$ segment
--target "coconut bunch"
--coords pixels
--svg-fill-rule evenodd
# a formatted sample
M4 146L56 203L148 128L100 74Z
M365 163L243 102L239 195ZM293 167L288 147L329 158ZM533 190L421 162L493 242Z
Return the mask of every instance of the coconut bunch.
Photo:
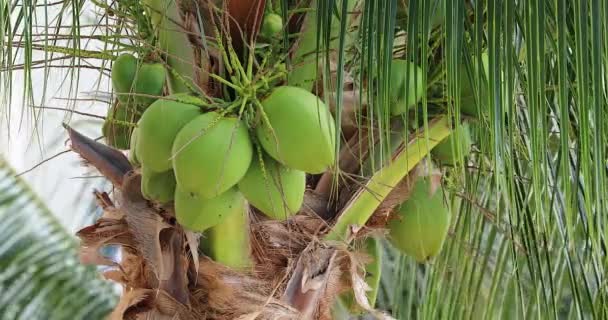
M448 235L451 217L445 199L440 167L458 167L464 163L473 143L468 123L457 121L453 131L445 118L427 119L439 138L433 142L430 161L405 162L407 150L425 147L421 142L426 130L417 123L409 128L404 123L411 122L426 89L422 67L397 55L391 59L386 127L360 125L378 113L378 104L357 101L360 96L379 95L372 76L369 83L358 83L352 69L344 70L341 110L332 98L338 95L322 83L336 81L337 58L330 54L329 73L309 52L322 51L316 42L318 32L315 15L295 6L284 12L280 5L271 6L262 1L200 1L195 5L185 1L165 7L152 0L118 6L139 38L141 49L128 48L112 62L111 80L116 99L109 111L102 129L106 144L98 143L69 129L73 149L113 183L116 193L96 193L104 214L95 224L79 231L83 262L110 266L104 276L123 285L124 294L113 314L113 318L246 319L333 319L332 309L339 298L354 312L365 312L384 319L389 317L373 309L381 271L381 249L378 239L386 238L398 249L422 264L438 255ZM470 85L462 90L462 103L472 102L466 110L479 111ZM121 260L101 256L100 249L110 245L119 246ZM403 172L383 183L383 169L392 166ZM346 25L356 27L360 17L353 6ZM334 35L341 27L331 23L329 33ZM370 212L357 219L359 206ZM367 196L369 205L361 205Z
M329 311L336 295L352 287L352 283L360 283L364 273L363 263L365 258L343 246L324 242L319 239L328 232L328 225L323 219L305 212L285 220L275 220L250 212L251 255L255 268L230 268L199 254L199 235L178 223L173 208L147 199L142 192L143 178L140 171L131 166L127 158L118 151L84 136L68 127L73 150L110 179L117 188L112 199L105 191L95 193L103 214L93 225L81 229L77 234L81 239L81 259L82 263L109 266L103 274L108 279L124 285L125 292L110 319L126 319L146 317L176 317L180 319L230 319L251 317L258 319L301 319L304 315L308 318L331 319ZM118 261L101 254L101 248L118 245L122 255ZM311 287L302 293L300 285L308 282ZM350 278L344 278L343 274L350 274Z

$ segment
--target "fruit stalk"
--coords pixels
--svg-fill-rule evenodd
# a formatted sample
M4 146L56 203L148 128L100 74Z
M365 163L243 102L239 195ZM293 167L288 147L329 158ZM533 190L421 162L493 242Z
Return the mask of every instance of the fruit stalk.
M210 241L210 246L212 258L217 262L232 268L244 268L250 265L249 248L248 216L246 210L229 215L223 222L210 229L208 241Z

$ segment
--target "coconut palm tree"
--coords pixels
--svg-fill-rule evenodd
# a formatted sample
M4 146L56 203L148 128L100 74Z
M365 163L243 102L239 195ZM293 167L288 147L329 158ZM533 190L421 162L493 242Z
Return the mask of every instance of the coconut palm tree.
M5 245L0 246L0 285L12 292L25 288L17 301L0 298L0 308L9 314L59 318L86 312L89 319L108 314L113 318L245 319L450 318L607 318L608 314L606 267L608 149L606 68L608 59L608 4L598 0L513 1L374 1L352 0L330 1L208 1L121 0L117 1L0 2L0 64L4 98L3 113L11 116L15 74L23 75L23 107L38 124L48 110L39 107L50 93L47 80L42 87L33 83L33 75L42 71L45 79L64 74L62 96L67 99L65 133L74 152L115 187L95 194L102 216L78 232L80 248L54 223L43 223L37 231L11 227L31 217L18 206L34 206L44 220L52 221L48 211L4 163L7 210L2 211ZM85 135L69 117L75 114L99 118L81 102L80 83L91 77L96 79L93 90L114 94L96 125L104 139ZM104 282L74 260L77 251L82 264L106 265ZM111 280L124 288L116 303L107 288ZM28 264L37 267L25 282L18 270L29 272ZM51 241L39 235L48 233L62 240ZM120 248L114 254L103 251L110 245ZM26 253L42 251L47 260ZM79 278L64 280L66 272Z

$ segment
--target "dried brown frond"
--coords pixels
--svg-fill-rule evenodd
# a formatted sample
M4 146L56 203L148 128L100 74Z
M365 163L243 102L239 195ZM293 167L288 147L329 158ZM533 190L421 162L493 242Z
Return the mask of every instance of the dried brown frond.
M322 234L327 231L327 225L325 221L316 216L302 215L296 215L284 221L271 220L255 216L251 219L250 232L250 237L252 256L254 262L255 270L259 278L266 279L273 282L276 286L282 277L283 278L290 261L297 259L300 254L311 242Z

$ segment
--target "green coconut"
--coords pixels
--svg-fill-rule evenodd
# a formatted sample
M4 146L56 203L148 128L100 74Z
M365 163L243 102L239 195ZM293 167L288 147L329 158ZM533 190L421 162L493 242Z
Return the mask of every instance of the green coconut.
M464 64L460 68L461 87L460 104L460 109L461 113L472 116L477 116L481 105L481 111L486 111L487 99L488 94L487 89L489 74L489 55L487 51L481 52L481 59L483 70L479 70L478 58L474 56L471 58L473 74L469 75ZM475 93L474 89L476 86L475 78L479 78L480 84L478 87L479 100L475 100ZM482 75L486 78L485 79L481 77Z
M235 117L223 117L215 112L209 112L196 117L181 129L174 140L172 152L173 156L173 167L175 171L178 185L184 191L198 194L205 198L213 198L233 187L245 175L252 159L253 149L246 125Z
M306 185L306 174L302 171L286 167L267 156L263 156L264 173L258 157L254 158L246 174L238 183L238 187L250 204L254 206L270 217L276 219L285 219L293 215L298 212L302 204Z
M423 73L422 69L418 66L405 60L394 59L391 65L390 88L391 115L399 115L407 112L410 107L416 105L421 98L424 92Z
M459 127L452 132L448 137L441 142L432 150L432 154L436 160L443 164L456 165L462 162L471 150L472 142L470 128L468 123L462 123Z
M279 15L274 13L270 13L265 15L260 31L261 35L265 37L270 38L278 34L282 30L283 26L282 17Z
M149 106L143 114L138 125L138 142L136 146L137 159L150 170L157 172L163 172L171 169L171 149L176 136L180 129L193 119L200 114L199 108L196 106L168 100L157 100Z
M245 208L245 200L242 194L235 188L230 189L214 198L206 199L195 194L180 190L179 186L175 190L174 203L177 222L189 230L200 232L222 223L228 217L233 214L238 214L243 212Z
M159 98L162 94L167 74L165 67L160 63L143 63L139 69L135 78L133 86L133 92L136 94L133 98L136 104L144 108L148 106ZM140 96L139 94L149 95L147 96Z
M409 199L400 205L396 210L396 217L389 221L388 226L390 233L389 239L394 246L407 255L411 256L419 262L424 262L438 254L442 247L447 235L450 223L450 214L448 208L444 206L443 191L440 186L433 190L431 181L429 177L421 177L415 184Z
M111 79L114 90L118 93L118 99L124 103L129 100L129 96L127 95L130 91L137 72L138 60L131 54L125 53L116 58L112 66L111 73Z
M314 174L323 173L335 160L335 129L334 120L329 110L317 96L301 88L288 86L282 86L275 89L267 98L262 101L263 108L269 123L264 120L256 129L257 136L264 150L277 161L291 168Z
M106 140L107 144L115 148L123 150L129 149L131 133L138 118L137 112L125 106L125 104L117 103L113 107L109 108L102 128L102 132Z
M165 172L159 173L149 170L143 166L142 171L141 193L147 200L154 200L164 204L173 200L175 192L176 183L174 174L172 170L169 170Z
M130 149L128 154L128 158L129 162L133 165L137 166L141 165L137 157L136 151L136 147L138 136L138 129L136 128L135 127L131 133L130 143L129 147Z

